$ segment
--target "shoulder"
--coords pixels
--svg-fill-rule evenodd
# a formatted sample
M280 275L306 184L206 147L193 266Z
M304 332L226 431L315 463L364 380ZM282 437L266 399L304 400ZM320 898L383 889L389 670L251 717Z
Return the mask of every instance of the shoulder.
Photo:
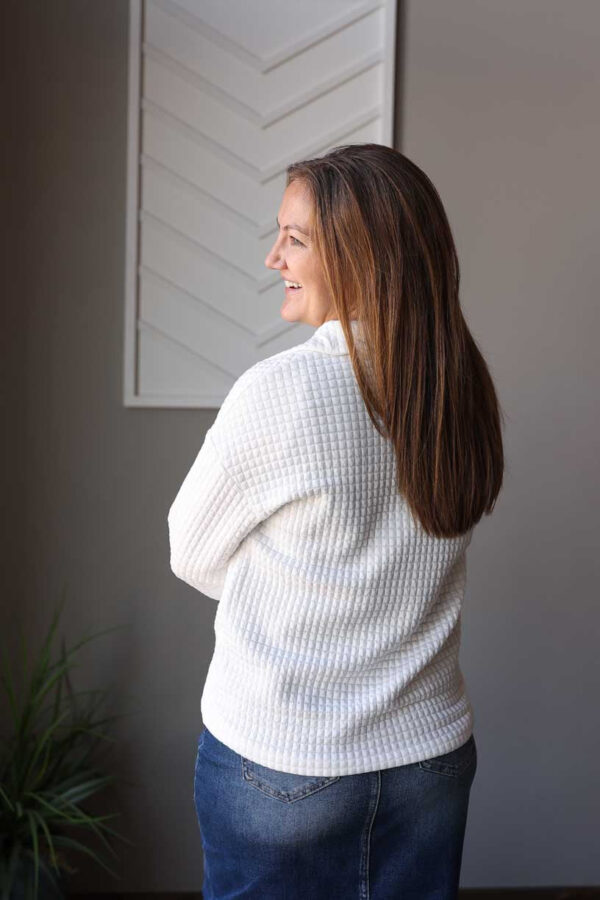
M243 411L257 414L262 410L276 411L280 407L284 407L305 390L307 385L312 379L311 352L300 344L257 362L238 377L222 404L217 417L222 419Z
M357 389L349 357L315 353L309 341L260 360L239 376L224 400L210 432L213 442L223 454L237 453L242 446L245 452L259 448L292 447L306 431L313 432L317 422L320 428L325 428L334 421L340 407L350 413Z
M300 344L257 362L239 376L226 396L210 431L214 443L235 441L236 436L244 436L247 442L249 434L273 429L276 422L278 427L293 414L300 378L304 368L303 359L305 354Z
M207 433L224 467L242 487L255 492L265 484L277 486L306 476L305 469L321 445L328 445L353 410L352 403L347 401L353 389L343 358L316 354L301 344L255 363L237 379L224 401L212 426Z

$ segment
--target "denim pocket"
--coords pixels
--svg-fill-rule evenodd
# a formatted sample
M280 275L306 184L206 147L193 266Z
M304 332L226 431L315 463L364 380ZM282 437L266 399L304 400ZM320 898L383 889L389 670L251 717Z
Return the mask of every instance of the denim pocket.
M287 803L291 803L311 795L340 780L341 776L311 776L289 773L269 768L242 757L242 769L243 779L251 786L273 798Z
M425 760L419 761L418 766L424 770L451 777L458 777L472 765L476 765L477 759L476 743L472 733L468 740L461 746L445 754Z

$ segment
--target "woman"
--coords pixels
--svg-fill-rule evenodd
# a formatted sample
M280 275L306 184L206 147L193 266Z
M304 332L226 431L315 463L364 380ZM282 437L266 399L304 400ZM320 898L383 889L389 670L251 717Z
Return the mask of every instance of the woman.
M282 318L317 327L310 340L258 362L234 382L170 510L171 567L177 576L219 602L215 622L216 643L201 702L203 724L196 761L195 800L204 851L204 898L316 899L342 898L440 900L457 895L469 795L477 764L473 715L458 660L467 550L475 523L492 510L502 484L503 456L499 406L489 371L465 323L459 306L459 268L451 231L440 198L427 176L400 152L375 144L340 146L322 157L290 165L274 244L265 262L286 281Z

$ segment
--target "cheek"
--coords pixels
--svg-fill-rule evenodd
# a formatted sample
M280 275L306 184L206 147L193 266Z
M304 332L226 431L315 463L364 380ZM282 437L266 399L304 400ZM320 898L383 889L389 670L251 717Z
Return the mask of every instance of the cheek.
M326 293L327 289L324 274L320 271L315 277L314 282L315 286L319 291L321 293Z

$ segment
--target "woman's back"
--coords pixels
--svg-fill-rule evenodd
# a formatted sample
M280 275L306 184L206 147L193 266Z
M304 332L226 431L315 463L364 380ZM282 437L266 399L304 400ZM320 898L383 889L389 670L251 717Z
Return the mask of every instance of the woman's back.
M456 538L435 538L424 533L396 486L394 447L374 427L358 390L340 321L328 320L306 342L255 365L235 383L169 513L173 569L183 579L220 600L215 623L216 643L201 702L202 719L211 732L231 749L263 765L298 774L342 775L401 765L451 751L465 742L473 730L473 716L459 667L460 619L466 576L466 550L473 531ZM222 561L210 553L234 533L240 541L219 583ZM211 483L210 466L217 464L217 483ZM352 321L354 336L361 339L357 321ZM208 506L202 510L201 486Z

